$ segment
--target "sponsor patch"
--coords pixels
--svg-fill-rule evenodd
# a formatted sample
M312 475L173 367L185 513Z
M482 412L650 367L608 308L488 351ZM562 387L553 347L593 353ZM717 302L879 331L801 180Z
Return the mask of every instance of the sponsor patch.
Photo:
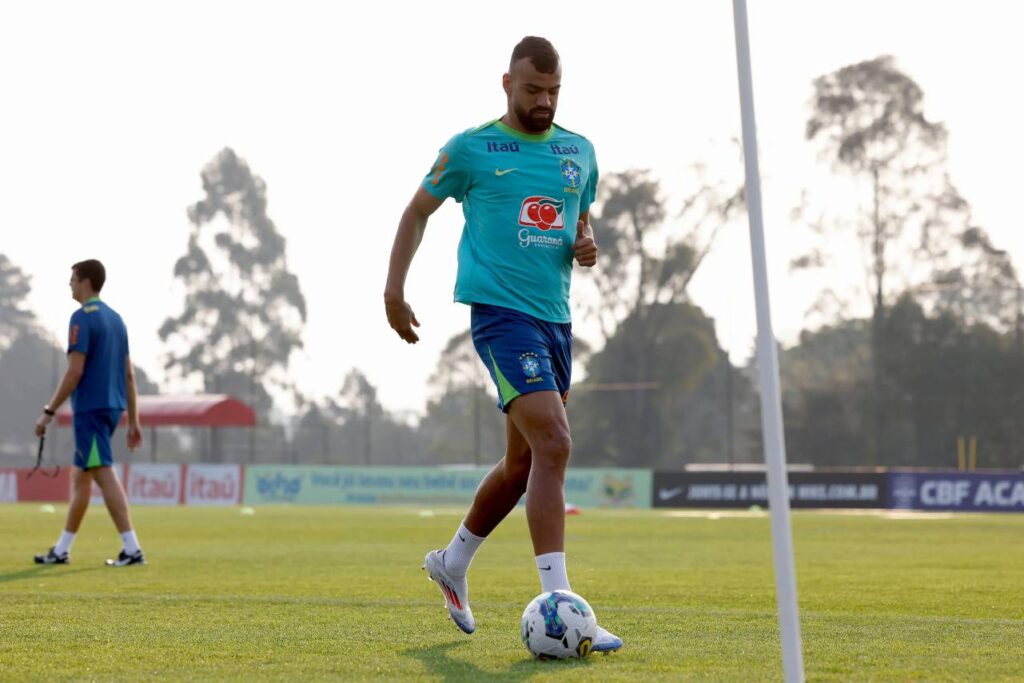
M561 230L565 228L564 217L565 200L557 200L544 196L531 196L524 199L521 205L518 221L520 225L528 227L535 227L543 231L552 230Z

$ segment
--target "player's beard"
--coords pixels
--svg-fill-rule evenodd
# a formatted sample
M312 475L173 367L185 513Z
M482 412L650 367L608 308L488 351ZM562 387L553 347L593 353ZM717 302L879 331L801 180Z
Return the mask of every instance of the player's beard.
M514 110L517 117L521 124L531 133L542 133L548 130L553 123L554 109L537 107L527 110L514 104Z

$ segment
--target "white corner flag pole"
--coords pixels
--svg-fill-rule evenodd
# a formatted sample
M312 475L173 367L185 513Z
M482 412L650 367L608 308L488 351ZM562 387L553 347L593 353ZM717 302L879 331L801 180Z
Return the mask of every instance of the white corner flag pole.
M777 350L771 320L754 109L746 0L733 0L735 33L745 166L746 196L749 219L758 330L757 343L762 419L773 545L773 555L782 646L784 676L786 683L803 683L804 677L791 528L788 485L779 382Z

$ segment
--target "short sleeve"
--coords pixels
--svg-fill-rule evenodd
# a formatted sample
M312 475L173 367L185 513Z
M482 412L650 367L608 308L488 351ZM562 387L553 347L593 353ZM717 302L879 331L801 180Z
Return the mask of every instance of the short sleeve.
M88 354L90 340L89 335L89 328L84 315L81 311L77 311L72 315L69 327L68 347L67 353L78 352Z
M596 153L592 144L590 147L590 165L587 183L582 192L580 198L580 209L581 213L589 210L590 207L596 198L599 175L598 164L596 158Z
M440 151L436 161L424 179L422 185L426 190L439 199L452 198L461 203L469 189L470 181L470 170L465 149L464 134L460 133L451 138L448 142Z

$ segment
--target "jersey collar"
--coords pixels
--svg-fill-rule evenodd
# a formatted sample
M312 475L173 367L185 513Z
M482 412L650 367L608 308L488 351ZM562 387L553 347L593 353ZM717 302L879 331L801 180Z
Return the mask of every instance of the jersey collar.
M497 129L513 137L526 142L544 142L548 140L554 135L555 129L554 123L550 126L548 130L543 133L537 134L530 134L521 132L505 124L499 118L495 123Z

